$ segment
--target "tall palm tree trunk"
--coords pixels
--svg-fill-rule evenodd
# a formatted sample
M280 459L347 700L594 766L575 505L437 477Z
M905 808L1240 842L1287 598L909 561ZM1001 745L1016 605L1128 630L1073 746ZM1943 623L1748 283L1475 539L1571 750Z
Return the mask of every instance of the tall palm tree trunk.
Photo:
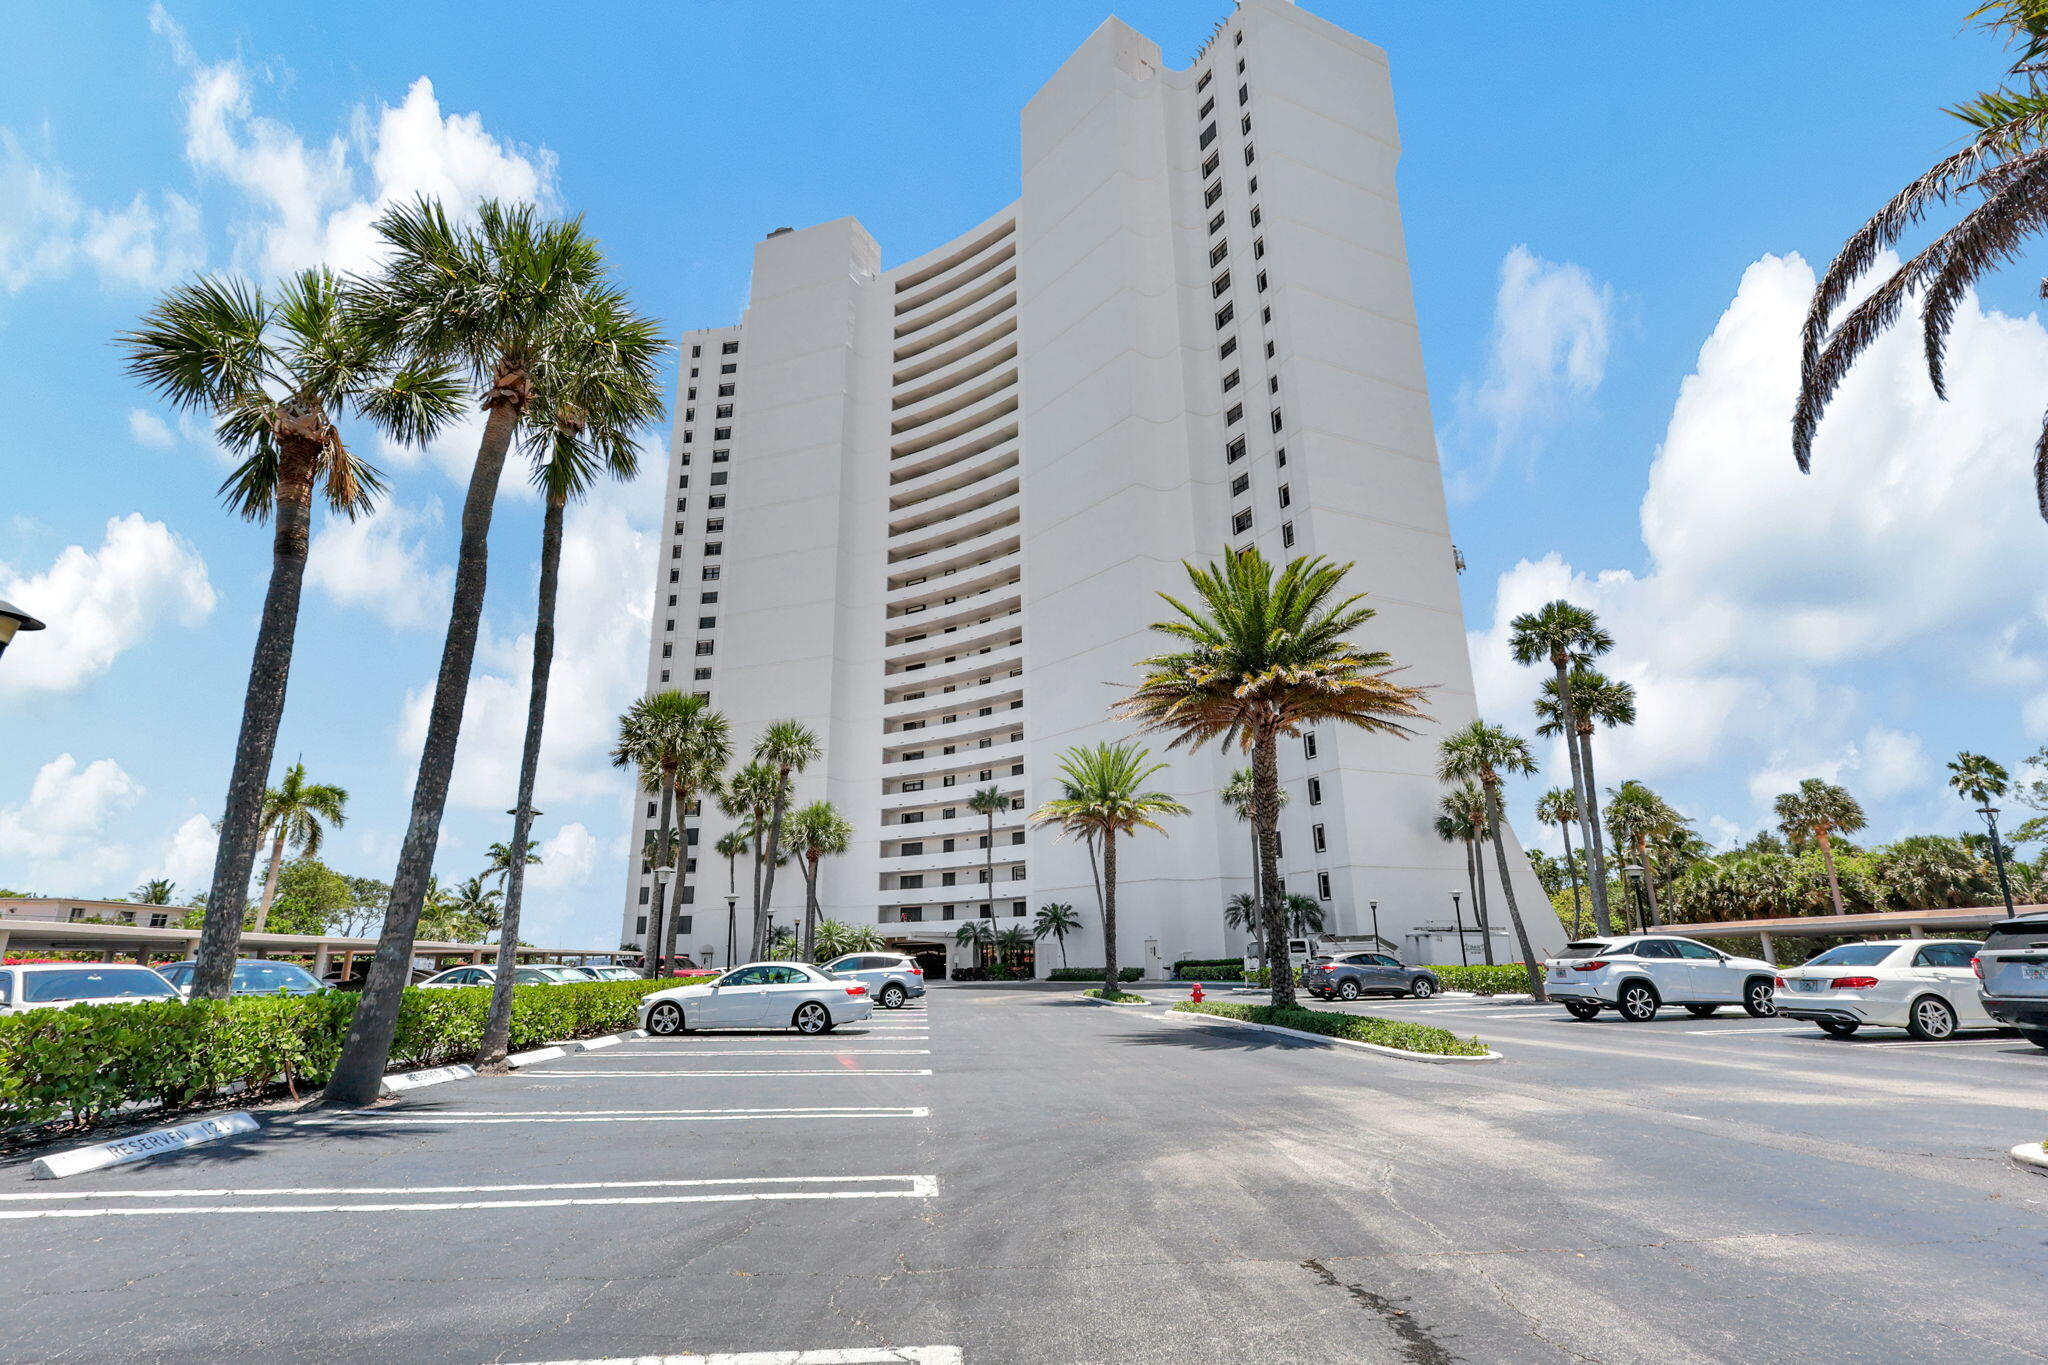
M750 936L750 960L759 961L765 957L765 943L766 931L763 888L764 832L756 819L752 838L754 859L752 892L753 902L753 915Z
M1483 853L1475 842L1474 855L1474 865L1476 872L1475 899L1475 916L1481 936L1482 958L1485 965L1496 965L1491 934L1491 926L1487 876Z
M1464 840L1467 864L1468 888L1476 919L1481 916L1481 903L1479 891L1479 877L1482 869L1479 863L1476 840L1468 837ZM1461 923L1458 927L1461 952L1461 964L1469 961L1468 946Z
M1276 1008L1294 1008L1297 1002L1289 955L1278 865L1277 823L1279 808L1276 738L1269 733L1255 737L1253 755L1253 806L1254 826L1258 842L1259 912L1265 940L1265 956L1269 974L1270 1003Z
M1587 832L1585 846L1589 852L1589 879L1597 930L1603 936L1612 933L1604 854L1604 846L1598 805L1596 780L1591 742L1591 729L1589 725L1578 733L1585 783L1582 825Z
M208 897L197 949L192 999L227 999L230 990L253 866L261 837L262 804L285 702L308 549L313 479L319 451L294 440L286 444L274 510L273 560L254 649Z
M665 963L673 963L678 957L677 943L682 907L688 903L688 875L692 859L688 840L691 792L686 786L672 783L677 805L677 850L674 857L675 875L673 879L676 889L664 920L663 955Z
M1564 843L1566 868L1573 896L1574 916L1573 937L1583 935L1583 911L1577 867L1573 860L1570 833L1571 820L1559 824ZM1568 748L1576 748L1573 744L1568 743Z
M285 831L281 824L273 839L264 886L251 928L254 933L264 931L279 881L285 842Z
M661 979L663 968L663 928L667 905L666 884L657 877L647 931L643 938L643 969L646 980ZM672 788L667 782L662 781L657 852L655 856L656 866L665 866L671 855L673 804Z
M818 903L816 892L818 869L818 858L807 854L803 864L806 885L805 910L802 939L802 951L804 960L814 962Z
M1571 697L1568 663L1560 656L1554 656L1558 687L1559 719L1566 739L1578 820L1581 829L1582 847L1592 849L1598 830L1588 825L1589 819L1598 820L1593 798L1589 746L1582 754L1575 700ZM1596 865L1590 889L1595 911L1595 920L1602 935L1608 932L1609 918L1604 871Z
M1663 923L1661 916L1651 861L1647 848L1647 839L1638 840L1637 856L1639 864L1643 870L1642 882L1645 889L1652 927L1662 927Z
M491 1002L478 1055L479 1064L496 1064L509 1051L509 1034L525 871L534 812L532 806L543 732L555 637L555 622L566 500L550 494L545 506L528 711L524 736L509 860L504 881L505 898Z
M1102 845L1103 877L1103 911L1105 972L1102 989L1106 997L1115 995L1120 989L1116 925L1116 857L1114 831L1104 830Z
M1831 839L1827 830L1823 829L1818 832L1818 840L1823 856L1834 910L1837 916L1845 913L1844 902L1841 894L1831 847Z
M506 455L529 388L523 364L501 363L486 404L490 411L465 498L451 613L408 821L377 950L323 1102L331 1106L360 1107L377 1098L396 1025L402 992L410 983L413 944L437 848L459 738L486 588L489 528Z
M1485 788L1499 879L1533 999L1539 1002L1546 1000L1543 978L1536 961L1512 884L1503 835L1504 821L1497 788L1493 783L1486 783Z

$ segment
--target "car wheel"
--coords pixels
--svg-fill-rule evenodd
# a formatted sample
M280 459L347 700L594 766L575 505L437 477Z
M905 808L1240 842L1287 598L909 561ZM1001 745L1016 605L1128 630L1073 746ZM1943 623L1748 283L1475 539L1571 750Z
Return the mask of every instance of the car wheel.
M793 1016L793 1027L802 1034L817 1035L828 1031L832 1026L831 1016L826 1007L815 1002L806 1002L798 1007Z
M1357 982L1350 980L1345 980L1337 987L1337 996L1344 1001L1355 1001L1360 997L1361 991Z
M1957 1017L1953 1008L1946 1001L1934 996L1924 996L1914 1001L1910 1009L1907 1030L1911 1037L1924 1041L1938 1041L1952 1036L1957 1028Z
M1627 983L1621 990L1616 1007L1622 1018L1630 1022L1649 1022L1654 1020L1662 1002L1655 989L1646 982L1636 981Z
M1686 1010L1695 1018L1706 1018L1714 1015L1720 1006L1712 1004L1695 1004L1685 1006Z
M1600 1011L1600 1006L1596 1003L1585 1001L1574 1000L1564 1002L1564 1007L1573 1018L1583 1021L1595 1020Z
M1824 1019L1815 1021L1824 1032L1833 1037L1846 1038L1855 1034L1861 1026L1858 1022L1850 1021Z
M685 1016L681 1006L671 1001L659 1002L651 1008L647 1021L647 1031L654 1036L671 1036L681 1033L684 1029Z
M894 1010L902 1007L906 1000L907 996L903 987L895 983L885 985L880 995L880 1003L884 1008Z
M1772 982L1765 978L1754 978L1745 985L1743 1007L1751 1017L1775 1017L1777 1013Z
M1433 997L1437 989L1436 983L1432 978L1419 976L1411 982L1410 993L1414 998L1425 999Z
M2029 1029L2020 1029L2019 1032L2022 1038L2039 1048L2048 1049L2048 1031Z

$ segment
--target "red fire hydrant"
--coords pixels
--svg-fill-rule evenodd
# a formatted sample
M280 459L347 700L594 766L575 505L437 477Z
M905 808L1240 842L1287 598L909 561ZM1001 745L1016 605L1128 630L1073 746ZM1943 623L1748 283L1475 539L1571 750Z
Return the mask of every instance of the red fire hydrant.
M1203 987L1201 982L1197 981L1192 984L1191 996L1190 998L1192 1003L1202 1003L1204 999Z

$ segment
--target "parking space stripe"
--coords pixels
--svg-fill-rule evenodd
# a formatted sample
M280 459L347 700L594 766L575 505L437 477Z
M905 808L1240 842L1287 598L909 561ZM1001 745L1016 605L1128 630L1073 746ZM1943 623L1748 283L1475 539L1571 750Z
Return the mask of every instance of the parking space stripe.
M687 1055L693 1057L720 1056L815 1056L836 1054L878 1056L930 1056L929 1049L862 1048L853 1049L831 1046L808 1048L692 1049ZM630 1054L608 1053L602 1055L577 1058L577 1062L611 1062L647 1060L650 1054Z
M816 1070L779 1069L774 1070L713 1069L709 1070L613 1071L576 1072L572 1071L523 1071L501 1078L507 1080L520 1079L556 1082L567 1080L660 1078L683 1077L809 1077L832 1076L868 1077L927 1077L934 1073L929 1069L886 1069L836 1068Z
M383 1113L362 1115L354 1121L377 1123L420 1123L457 1126L474 1125L658 1122L814 1121L929 1118L930 1110L924 1107L904 1107L893 1109L852 1110L836 1109L777 1111L693 1112L626 1111L592 1114L423 1114Z
M964 1357L959 1347L864 1348L789 1352L761 1352L647 1356L627 1358L617 1357L575 1361L532 1362L527 1365L962 1365Z

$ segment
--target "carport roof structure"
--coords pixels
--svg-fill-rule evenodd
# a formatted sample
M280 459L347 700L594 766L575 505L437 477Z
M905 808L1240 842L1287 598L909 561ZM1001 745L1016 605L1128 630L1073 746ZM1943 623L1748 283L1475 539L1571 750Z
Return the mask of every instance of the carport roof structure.
M195 950L201 932L197 928L159 927L17 918L0 919L0 954L34 948L58 951L100 951L108 955L132 955L143 961L189 956ZM313 957L322 972L333 957L348 959L375 953L377 939L245 931L239 942L242 956L273 954ZM456 959L477 962L495 958L499 945L421 940L414 944L414 957L437 960ZM521 945L514 950L520 960L586 960L638 956L617 950L544 948Z
M1690 924L1669 924L1644 932L1704 939L1759 936L1764 940L1768 958L1770 941L1777 937L1843 937L1903 934L1912 937L1925 937L1929 931L1946 932L1987 929L2008 917L2002 906L1869 912L1856 914L1777 917ZM2016 905L2016 915L2048 914L2048 905Z

